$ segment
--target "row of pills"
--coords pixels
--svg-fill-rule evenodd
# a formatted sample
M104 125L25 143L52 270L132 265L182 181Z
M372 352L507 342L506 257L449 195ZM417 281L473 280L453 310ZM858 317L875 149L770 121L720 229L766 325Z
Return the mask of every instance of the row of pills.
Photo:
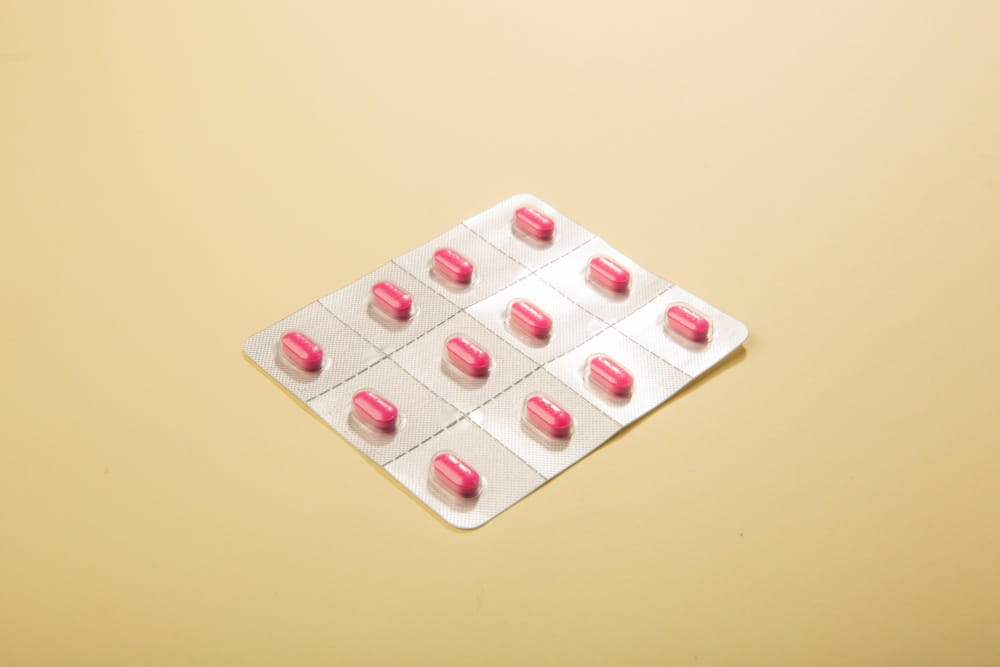
M443 451L433 455L428 477L438 487L461 498L473 498L479 494L484 484L482 477L475 469L452 452ZM543 438L564 439L571 436L574 421L569 412L543 394L533 394L524 401L521 419ZM394 433L400 416L395 404L372 389L364 389L353 394L351 412L360 424L383 433ZM590 386L617 397L627 397L633 390L634 376L621 364L607 355L597 354L587 360L585 371ZM491 360L489 353L474 341L463 335L454 335L447 339L443 356L453 368L474 379L489 376ZM323 349L302 331L288 331L280 339L280 352L283 359L300 370L309 373L321 372L326 361ZM536 305L525 299L515 299L506 308L506 321L518 333L545 341L552 333L553 319ZM666 329L696 343L705 343L709 338L712 326L710 319L687 304L675 303L667 307L663 321ZM607 255L597 255L588 260L586 276L589 282L599 289L618 294L628 293L631 282L630 271ZM383 314L395 320L404 321L414 315L413 297L399 286L389 281L381 281L371 286L371 303ZM473 282L475 271L473 263L453 248L442 247L434 252L432 262L434 273L440 279L460 287ZM554 237L556 224L553 220L536 209L524 207L516 209L513 219L513 232L536 243L550 242Z
M305 334L299 331L290 331L283 335L280 342L281 355L286 361L302 371L318 373L324 366L324 353L321 347ZM703 343L708 340L711 330L711 323L708 318L687 304L676 303L670 305L665 311L664 324L667 329L693 342ZM516 299L507 307L507 321L517 331L537 339L547 339L553 328L553 319L537 306L526 300ZM481 376L489 374L489 355L474 342L464 337L457 336L449 339L444 352L454 366L468 375ZM412 306L412 299L408 293L392 283L383 280L372 287L373 301L379 308L397 318L404 319L409 316Z
M452 452L442 451L434 454L429 470L430 480L443 490L462 498L470 498L478 495L482 485L482 477L475 469ZM522 412L524 422L544 437L555 439L566 439L572 434L573 420L569 412L542 394L533 394L525 400ZM394 431L399 418L398 408L390 401L368 388L355 393L352 399L352 415L367 427L383 433Z

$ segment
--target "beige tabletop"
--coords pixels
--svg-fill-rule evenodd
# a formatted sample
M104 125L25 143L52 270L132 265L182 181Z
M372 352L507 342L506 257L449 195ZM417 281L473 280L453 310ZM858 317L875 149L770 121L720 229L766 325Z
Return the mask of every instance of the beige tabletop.
M0 665L1000 665L1000 430L997 426L1000 366L1000 11L994 2L787 2L754 3L247 3L0 3L0 335L5 351L0 389ZM452 530L254 367L240 352L246 336L512 194L537 193L644 265L747 322L750 340L723 365L481 530Z

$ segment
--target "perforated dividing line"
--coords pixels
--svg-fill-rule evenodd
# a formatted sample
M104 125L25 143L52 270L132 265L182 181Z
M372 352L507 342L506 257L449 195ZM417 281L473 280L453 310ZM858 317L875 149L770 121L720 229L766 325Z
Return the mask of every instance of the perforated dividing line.
M308 399L303 399L307 405L311 402L317 399L359 376L380 363L387 360L389 356L383 356L352 375Z
M551 363L556 360L577 349L610 328L629 340L635 342L633 339L627 336L619 329L613 325L609 324L606 328L598 331L581 342L577 345L550 360L546 363ZM610 418L615 419L604 410L602 406L596 403L586 394L576 391L560 378L552 373L548 374L565 386L568 390L575 394L580 396L596 409ZM666 288L635 309L634 312L644 307L675 285L671 285ZM693 378L688 374L678 369L658 355L651 352L657 359L660 359L676 370L689 378L688 383ZM576 303L567 295L562 295L575 304ZM640 345L641 348L647 351L646 348ZM686 382L683 386L687 386ZM578 303L577 305L582 308ZM541 367L544 369L544 365Z
M429 387L420 379L401 366L399 368L425 389L461 414L461 417L384 464L382 467L386 467L415 450L459 423L468 419L470 414L492 402L537 372L544 369L544 364L537 364L515 347L500 339L502 343L519 355L530 360L535 367L526 374L478 405L466 411L462 410ZM375 365L389 358L393 354L416 342L426 335L442 326L460 313L467 313L474 321L480 321L469 313L467 308L460 307L457 311L426 331L399 347L384 355L364 369L314 397L310 401L315 399L333 390L366 371ZM539 269L532 270L514 258L470 228L463 221L463 226L502 254L521 266L530 269L528 273L501 289L506 289L532 275L537 276L539 280L548 285L572 303L600 321L605 321L575 301L569 296L537 275ZM550 479L510 449L502 442L487 433L488 436L544 479ZM584 394L579 393L553 374L548 373L573 393L579 395L602 414L608 415L601 407ZM331 310L321 303L320 305L332 315L335 319L357 335L368 344L375 345L358 331L342 320ZM579 248L599 238L595 236L570 249L542 266L546 266L558 260ZM550 360L549 363L578 348L605 330L601 329L575 346ZM393 264L422 284L426 283L393 259ZM671 287L667 287L639 306L635 310L643 307L662 294ZM624 335L620 330L609 324L606 328L611 328Z
M539 370L541 366L537 366L525 375L476 406L466 411L462 410L445 398L439 395L404 368L400 368L433 394L446 403L463 416L451 423L383 465L386 466L416 449L462 421L468 420L470 414L481 408L496 399ZM545 476L500 442L496 441L502 446L524 462L530 468L543 477Z
M316 396L313 400L326 393L333 390L366 371L378 363L389 359L389 355L387 353L375 362L342 382ZM402 366L398 366L402 371L411 377L419 384L432 394L457 410L456 406L440 396L418 378L407 371ZM459 310L451 315L434 327L416 337L408 343L398 348L400 350L418 340L431 331L443 325L463 311ZM352 327L347 323L339 319L334 313L324 306L331 315L368 344L373 345L372 341L369 341L359 332ZM399 350L394 350L393 353ZM461 414L462 411L458 410Z
M517 354L528 360L534 366L529 372L478 405L466 411L462 410L429 387L417 377L401 366L401 370L411 377L423 387L429 391L432 395L436 396L461 414L462 416L437 432L426 438L422 441L384 464L384 467L400 459L462 421L467 420L470 414L481 408L496 399L533 374L542 368L542 365L536 363L516 348L500 338L501 342ZM549 479L501 442L484 431L482 432L488 436L538 474L544 479ZM456 313L429 330L424 335L436 329L460 313L465 313L478 323L480 321L467 312L467 308L460 308ZM421 279L405 268L398 264L397 265L393 259L393 263L406 273L419 282L424 283ZM516 280L506 287L504 289L534 274L530 270L528 274ZM417 336L411 343L419 339Z
M399 368L427 391L441 400L462 415L459 419L455 420L437 432L382 465L384 467L396 461L457 424L468 419L468 415L494 400L542 367L530 360L534 366L529 372L482 403L467 411L462 410L429 387L420 379L401 366ZM389 359L389 355L384 355L376 361L350 377L310 399L312 401L344 384L377 364ZM392 354L415 342L432 331L438 328L459 314L467 311L463 307L435 326L392 352ZM321 304L335 319L367 343L373 345L372 341L367 340L361 333L342 320L332 311ZM543 474L518 456L511 452L526 465L544 478ZM514 352L526 358L521 352L501 339L504 344L509 346ZM400 269L417 279L413 274L401 266ZM497 442L506 448L503 444L493 438Z
M531 275L536 273L543 268L562 258L586 244L598 237L595 235L571 248L565 252L534 269L524 264L514 257L505 252L503 249L497 246L463 221L461 225L505 256L524 268L528 269ZM590 230L578 225L582 229L593 234Z
M580 308L599 321L603 322L607 325L606 329L602 329L561 354L548 361L549 363L577 349L607 329L613 329L624 336L624 334L612 324L607 323L603 319L580 304L563 292L540 276L538 273L541 269L582 247L601 238L596 235L577 245L537 269L533 270L520 262L515 258L511 256L463 222L463 226L496 250L522 267L529 269L529 273L511 283L504 290L533 275L543 282L576 306ZM467 418L469 414L481 408L510 390L519 383L540 370L544 370L545 364L536 364L535 368L526 375L474 408L467 412L463 412L463 419ZM602 407L585 394L578 392L567 384L560 378L550 372L549 375L557 380L571 392L582 397L589 404L601 413L613 419ZM455 424L453 423L444 429L426 439L414 447L396 457L393 461L397 460L435 437ZM632 312L635 312L663 294L674 285L671 283L668 287L654 295L649 299L635 308ZM546 479L550 479L525 461L501 442L496 440L515 456L523 461L530 468ZM405 268L397 264L402 270L421 282L423 281ZM468 312L466 308L461 308L459 312L465 312L478 322L480 321ZM523 356L527 356L505 341L502 342L507 345ZM443 400L454 408L459 409L442 397L438 396ZM660 360L659 355L653 355ZM681 371L683 375L689 376ZM629 340L633 339L625 336ZM639 346L645 350L645 347ZM437 394L431 390L432 393ZM670 364L664 360L664 362Z
M688 383L696 377L678 368L672 364L655 351L647 347L640 342L631 337L624 331L618 328L614 325L609 326L627 339L652 355L683 375L688 376ZM671 285L641 306L642 308L677 285Z

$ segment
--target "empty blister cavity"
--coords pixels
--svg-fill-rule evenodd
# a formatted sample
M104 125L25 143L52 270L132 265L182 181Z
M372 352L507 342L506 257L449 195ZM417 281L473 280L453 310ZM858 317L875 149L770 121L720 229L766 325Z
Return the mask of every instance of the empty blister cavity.
M741 345L747 336L747 327L741 322L680 287L674 286L648 304L617 324L616 328L640 345L692 377L707 371ZM694 340L676 330L669 317L669 311L682 303L692 313L702 317L711 324L705 340ZM692 322L694 333L698 333L705 325Z

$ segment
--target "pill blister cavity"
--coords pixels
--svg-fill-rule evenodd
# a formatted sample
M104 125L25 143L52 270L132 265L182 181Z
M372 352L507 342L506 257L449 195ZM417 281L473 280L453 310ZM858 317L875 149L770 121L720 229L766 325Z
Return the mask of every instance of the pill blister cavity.
M702 313L685 303L676 303L670 305L666 310L664 318L664 324L668 332L675 334L695 343L703 343L709 340L712 327L710 319Z
M521 239L548 244L552 240L555 230L555 223L550 217L531 207L519 207L514 214L514 231Z
M600 288L617 295L628 293L631 281L631 273L619 263L606 255L598 255L590 259L588 265L587 276L589 281Z
M383 433L390 433L396 430L399 414L398 408L389 400L372 390L364 389L355 393L352 398L352 415L361 423L370 428Z
M305 334L299 331L289 331L282 336L280 342L280 353L283 360L299 370L312 373L317 372L322 369L324 362L324 353L321 347Z
M445 346L445 357L451 365L467 376L481 378L489 375L491 360L490 355L480 346L468 337L461 335L456 335L447 339Z
M562 440L569 438L573 429L573 421L570 413L548 397L541 394L532 394L525 399L521 417L539 434L545 437Z
M510 328L523 336L539 341L543 341L549 338L552 330L553 322L551 317L535 304L523 299L518 299L511 302L507 308L507 322Z
M471 499L477 497L480 493L483 485L481 475L468 464L453 453L449 452L441 452L433 456L430 473L431 482L441 489L462 499Z
M634 377L623 365L606 355L599 354L590 357L587 362L586 372L588 382L603 392L612 396L620 398L628 397L632 392L634 384Z
M433 261L434 274L447 284L462 287L467 286L472 283L474 272L474 264L455 250L450 248L441 248L434 252Z
M407 320L411 317L413 310L413 300L410 294L394 283L387 281L381 281L374 284L371 289L372 297L372 304L383 314L394 320Z

